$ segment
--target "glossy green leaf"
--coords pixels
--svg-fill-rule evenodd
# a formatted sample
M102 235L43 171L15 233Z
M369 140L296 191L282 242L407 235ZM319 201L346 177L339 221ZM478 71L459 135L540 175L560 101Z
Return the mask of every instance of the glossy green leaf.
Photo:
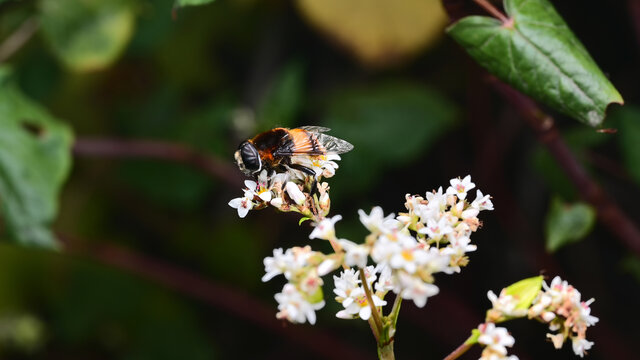
M545 232L546 234L546 247L549 252L554 252L563 246L578 241L586 236L591 230L595 222L596 216L596 212L592 207L585 203L566 204L561 199L554 197L551 202L550 210L547 215Z
M618 133L619 139L618 145L627 170L629 172L636 182L640 183L640 113L640 109L636 107L626 107L615 113L616 117L619 121L619 129Z
M211 3L216 0L176 0L175 5L175 7L193 6L198 5L203 5Z
M57 57L70 69L81 72L103 69L115 61L123 51L128 43L133 33L135 22L134 10L130 1L122 0L41 0L40 5L42 29L45 37Z
M49 227L57 213L59 191L69 171L71 163L70 149L72 141L72 133L68 127L54 118L42 108L22 95L10 82L9 71L5 68L0 68L0 203L2 215L13 240L26 245L33 245L45 247L56 247L57 243Z
M512 296L519 301L517 305L516 304L516 309L528 309L539 293L541 288L542 288L543 278L542 276L533 277L521 280L505 288L505 293Z
M602 72L584 47L571 31L549 1L545 0L504 0L504 7L510 22L504 23L494 18L482 16L469 16L450 26L447 31L455 40L463 46L474 59L496 76L522 92L590 126L600 126L604 119L607 106L611 103L623 103L622 97Z

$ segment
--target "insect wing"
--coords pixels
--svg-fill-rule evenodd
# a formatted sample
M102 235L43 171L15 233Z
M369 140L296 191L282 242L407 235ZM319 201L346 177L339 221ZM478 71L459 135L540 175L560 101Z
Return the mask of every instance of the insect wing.
M320 133L321 134L316 134L317 138L320 143L324 148L327 154L340 154L345 153L351 151L354 147L352 144L344 140L328 135Z
M297 129L301 129L309 132L318 133L324 133L330 131L330 128L318 126L302 126L297 128Z

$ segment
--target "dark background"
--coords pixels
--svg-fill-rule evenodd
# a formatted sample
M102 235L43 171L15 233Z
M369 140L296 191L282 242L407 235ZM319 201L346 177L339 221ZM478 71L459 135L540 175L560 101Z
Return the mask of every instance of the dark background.
M379 204L388 213L402 211L405 193L421 193L447 185L450 178L470 174L480 190L492 195L496 211L481 213L482 227L472 239L478 248L461 274L436 276L441 292L420 309L405 300L399 320L395 346L397 359L441 359L463 342L490 305L485 294L532 275L561 276L582 291L583 299L596 298L591 312L601 320L586 336L595 343L589 359L634 358L640 318L640 262L606 226L598 222L587 237L550 255L545 249L544 223L552 196L570 202L579 201L578 191L516 111L486 84L486 76L445 33L406 56L395 52L364 61L355 56L353 47L310 24L294 3L283 1L219 0L210 5L180 9L172 14L173 0L136 1L136 24L131 40L119 60L99 71L79 73L63 67L39 32L9 60L23 91L73 127L76 138L88 147L75 149L74 166L62 193L59 215L53 228L65 245L60 252L32 249L6 242L0 243L0 355L13 359L96 359L375 358L375 342L365 321L335 319L339 306L332 299L332 281L327 276L324 289L327 305L319 311L317 325L295 325L275 320L277 303L272 297L284 284L282 276L262 284L263 260L276 247L311 245L317 250L330 251L324 243L308 240L309 224L297 225L297 216L266 209L240 219L227 202L243 193L232 155L239 142L269 127L313 124L331 127L334 135L352 142L356 150L344 155L336 176L331 179L332 212L345 218L337 226L338 236L360 242L366 234L356 212ZM613 108L605 127L617 128L624 117L640 120L633 106L639 102L640 16L634 1L571 1L552 2L626 100L625 108ZM622 144L618 134L601 134L549 109L577 158L619 207L638 225L640 195L638 169L625 154L639 150L632 144ZM222 161L222 177L186 163L126 155L116 159L88 153L98 139L139 141L154 140L166 145L182 145ZM557 351L545 338L546 327L533 321L520 320L505 324L517 340L512 353L523 359L574 358L569 344ZM35 1L0 2L0 34L5 38L20 20L38 11ZM478 348L462 358L479 358ZM114 146L128 149L132 142Z

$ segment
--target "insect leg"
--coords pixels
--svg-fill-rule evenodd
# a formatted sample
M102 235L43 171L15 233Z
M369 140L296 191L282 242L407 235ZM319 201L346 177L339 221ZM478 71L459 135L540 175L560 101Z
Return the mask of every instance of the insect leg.
M317 190L317 181L316 172L312 169L302 165L298 164L289 164L288 166L293 169L300 171L309 176L313 177L313 182L310 190L310 194L313 195Z

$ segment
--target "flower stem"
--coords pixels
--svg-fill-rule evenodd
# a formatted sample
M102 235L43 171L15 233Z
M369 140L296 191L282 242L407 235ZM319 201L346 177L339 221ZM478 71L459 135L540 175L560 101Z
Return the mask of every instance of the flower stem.
M394 346L393 348L394 342L392 341L389 342L382 347L378 347L378 356L380 360L393 360L395 359L394 350Z
M383 325L381 317L379 312L374 303L371 291L368 285L364 269L361 268L359 271L360 276L363 288L364 288L368 304L371 308L372 314L377 330L380 335L383 329Z
M401 303L402 301L402 297L398 293L395 298L394 302L390 315L389 315L392 321L392 331L395 332L396 325L400 308Z
M473 345L466 342L462 344L447 356L443 359L446 360L453 360L458 358L471 348Z
M497 18L503 22L503 23L507 23L509 21L508 17L487 0L473 0L474 2L484 9L493 16Z

